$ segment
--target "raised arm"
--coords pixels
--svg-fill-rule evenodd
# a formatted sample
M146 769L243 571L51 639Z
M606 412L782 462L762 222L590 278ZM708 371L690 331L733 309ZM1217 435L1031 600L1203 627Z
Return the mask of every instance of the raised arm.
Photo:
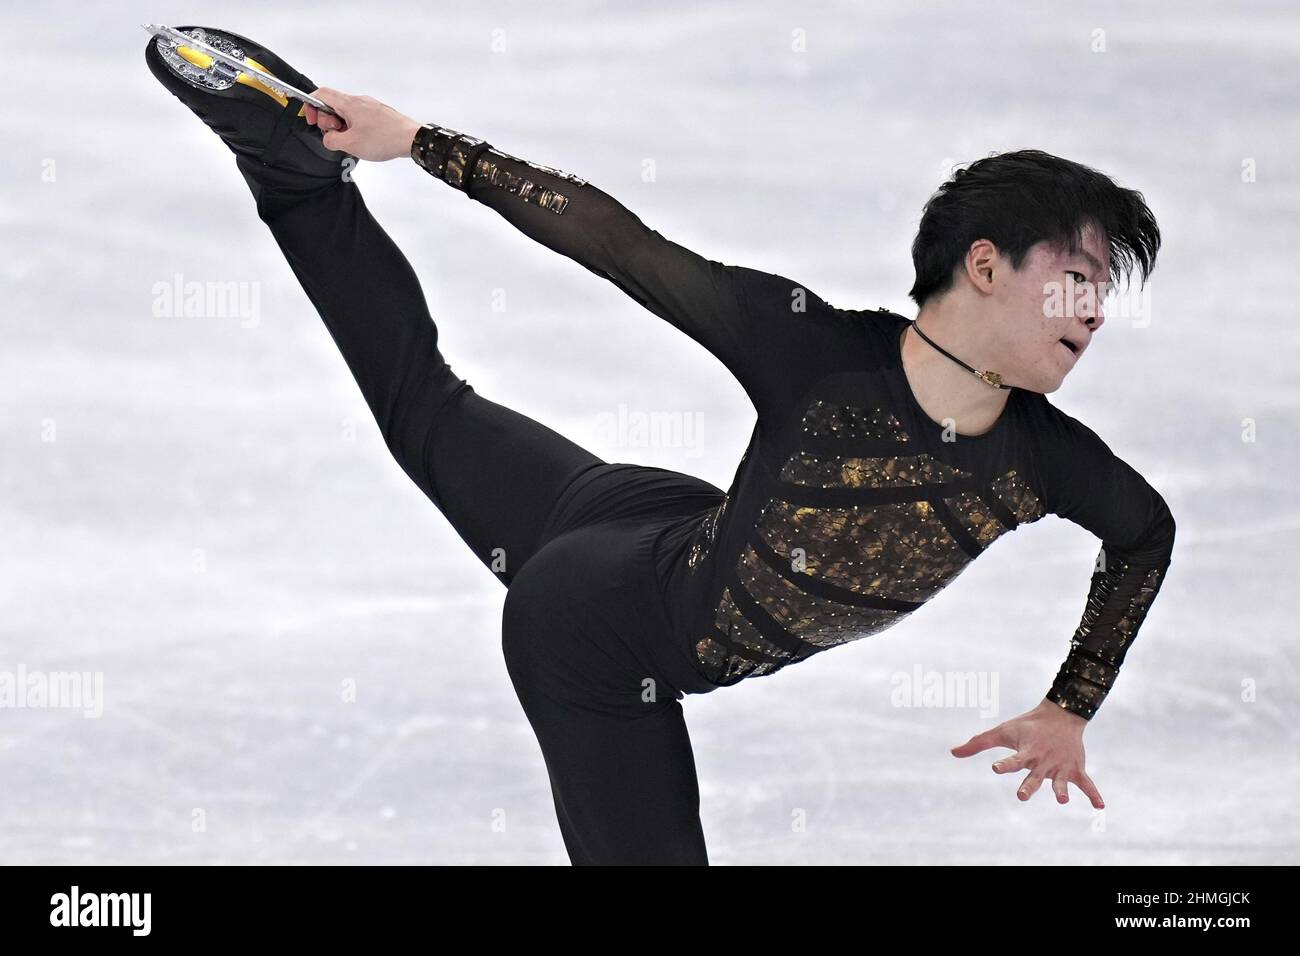
M742 336L742 291L734 268L698 255L651 230L636 215L599 188L574 175L510 156L471 136L426 123L414 136L410 156L429 174L491 208L528 237L573 260L623 289L627 294L698 341L730 366Z
M782 277L708 259L661 235L609 194L577 176L511 156L474 137L426 123L415 135L410 155L426 172L493 210L526 235L608 280L650 311L692 338L720 360L741 383L763 420L783 413L791 382L807 380L798 365L817 350L809 341L817 324L832 329L831 307L797 283Z
M1162 584L1171 561L1176 525L1164 498L1132 467L1115 455L1096 433L1075 419L1052 408L1052 434L1044 444L1040 469L1048 510L1087 529L1102 540L1081 622L1071 640L1070 650L1045 698L1087 719L1091 719L1114 684L1120 668Z
M860 321L833 308L800 284L786 278L705 258L652 230L620 202L582 178L511 156L470 135L431 124L422 125L372 98L322 88L313 92L341 115L348 129L336 118L307 107L306 118L326 130L324 144L366 160L382 161L407 155L435 178L494 210L524 234L616 285L640 304L696 341L722 362L743 387L758 412L760 428L787 413L789 401L830 365L861 348Z

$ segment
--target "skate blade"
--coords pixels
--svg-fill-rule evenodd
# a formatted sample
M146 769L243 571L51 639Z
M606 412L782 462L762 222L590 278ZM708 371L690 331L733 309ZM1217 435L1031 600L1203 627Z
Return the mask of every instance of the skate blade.
M159 33L155 42L159 54L171 70L192 86L207 91L225 91L240 83L269 96L283 107L288 105L289 97L282 92L268 85L251 73L240 71L196 47L185 46L182 41ZM191 30L194 40L207 45L273 78L271 71L246 54L236 41L217 31ZM305 105L298 110L298 116L305 116ZM181 31L170 31L183 37Z

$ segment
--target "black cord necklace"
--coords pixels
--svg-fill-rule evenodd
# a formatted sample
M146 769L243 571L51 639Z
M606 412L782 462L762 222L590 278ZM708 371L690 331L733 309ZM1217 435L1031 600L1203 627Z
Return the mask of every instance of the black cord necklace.
M940 352L972 373L986 383L996 388L1003 389L1011 388L1010 386L1004 385L1000 374L992 371L979 371L956 357L931 340L919 327L914 319L910 325L923 339Z

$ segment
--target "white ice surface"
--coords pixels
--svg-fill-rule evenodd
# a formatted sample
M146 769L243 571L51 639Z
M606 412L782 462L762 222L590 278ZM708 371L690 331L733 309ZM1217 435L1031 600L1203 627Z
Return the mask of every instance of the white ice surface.
M1002 542L939 598L894 630L765 678L686 700L713 863L1296 863L1297 847L1296 495L1300 328L1288 283L1295 281L1300 13L1284 2L1049 5L857 3L434 4L391 4L141 4L44 3L0 12L6 149L0 150L0 670L103 672L104 716L0 708L0 863L565 863L543 764L500 658L499 615L504 593L390 458L340 356L260 221L230 155L145 69L140 21L211 22L266 42L319 83L378 97L415 116L482 136L510 153L585 175L666 235L708 256L790 276L843 308L887 306L910 316L910 244L922 204L954 162L1031 145L1095 166L1145 193L1165 232L1147 329L1113 319L1053 401L1092 426L1164 494L1179 523L1174 567L1111 696L1087 732L1088 766L1109 806L1099 818L1076 790L1064 808L1045 789L1026 804L988 766L1000 750L958 761L947 750L1042 699L1082 612L1096 539L1052 517ZM451 363L485 395L548 424L607 458L676 468L727 486L754 421L741 389L704 350L580 267L543 249L404 161L358 171L369 205L418 269ZM915 668L997 673L1001 712L892 706L890 675ZM154 317L152 288L179 273L187 280L258 283L261 319ZM619 408L703 415L699 447L634 447L605 440L597 424Z

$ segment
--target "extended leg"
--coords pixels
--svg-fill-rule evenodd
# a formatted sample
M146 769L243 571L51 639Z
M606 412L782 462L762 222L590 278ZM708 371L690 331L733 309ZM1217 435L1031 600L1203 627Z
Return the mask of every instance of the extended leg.
M447 517L475 554L507 583L540 544L540 532L559 495L576 475L602 459L534 420L480 396L451 369L438 348L438 332L410 262L370 214L355 183L342 181L302 188L291 176L241 158L238 162L258 201L258 210L343 355L381 429L384 440L401 467Z

